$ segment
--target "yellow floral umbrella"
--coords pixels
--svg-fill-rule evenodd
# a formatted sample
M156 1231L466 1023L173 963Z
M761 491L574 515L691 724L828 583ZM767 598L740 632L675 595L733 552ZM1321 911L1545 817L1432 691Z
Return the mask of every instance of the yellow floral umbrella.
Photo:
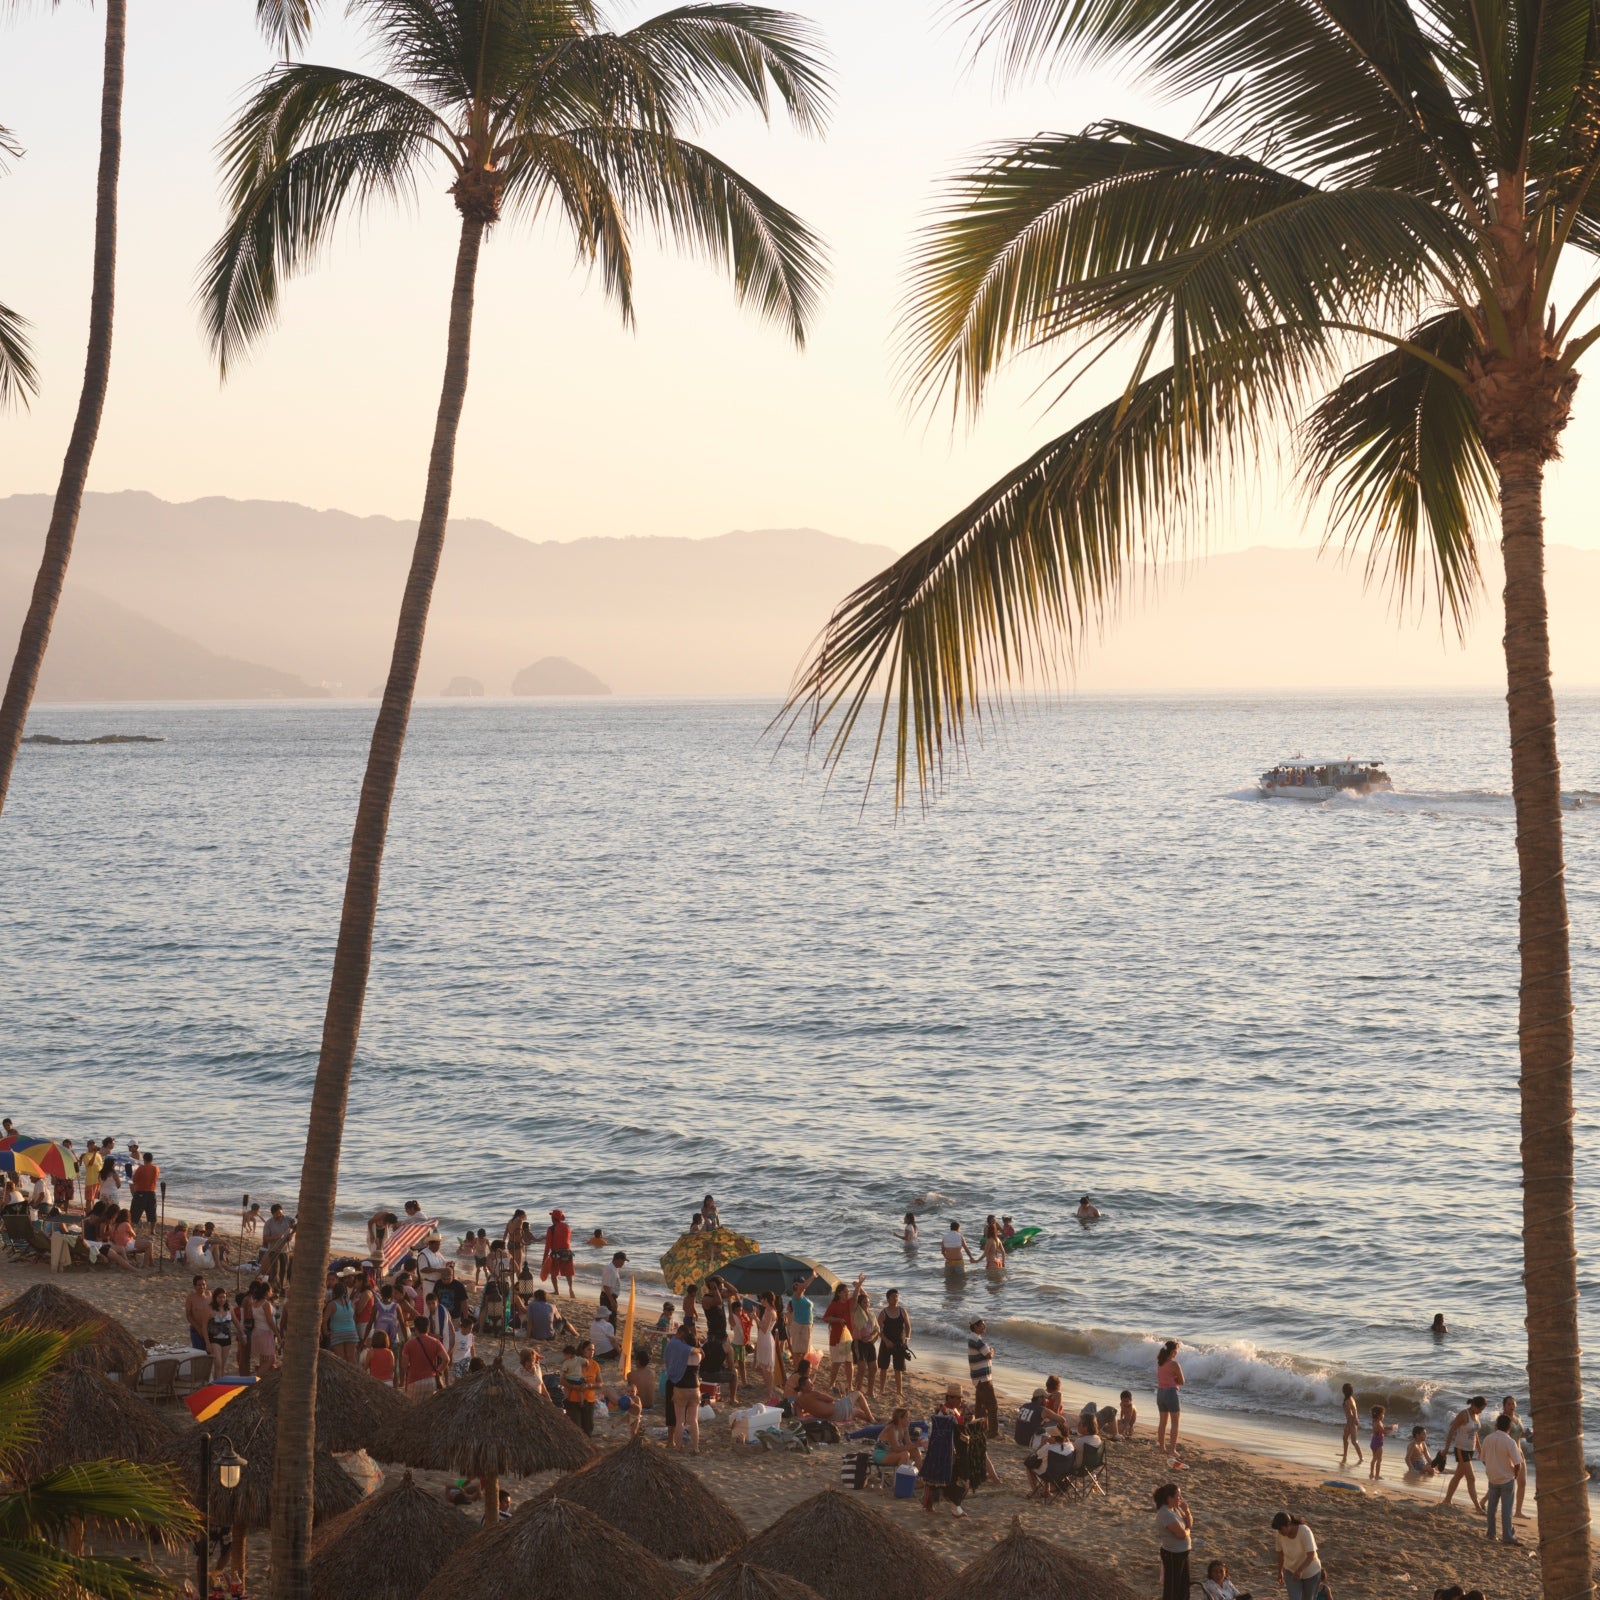
M668 1284L674 1293L680 1293L690 1285L701 1280L724 1264L741 1256L758 1252L761 1246L753 1239L727 1229L717 1228L695 1233L684 1233L662 1257L660 1263Z

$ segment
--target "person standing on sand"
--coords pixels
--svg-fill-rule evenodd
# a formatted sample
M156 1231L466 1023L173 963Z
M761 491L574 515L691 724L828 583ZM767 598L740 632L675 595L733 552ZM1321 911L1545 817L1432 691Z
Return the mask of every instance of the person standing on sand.
M981 1258L971 1250L965 1238L959 1221L951 1220L941 1242L941 1253L947 1273L964 1273L967 1262L976 1262Z
M1355 1451L1357 1465L1362 1465L1363 1457L1359 1439L1360 1424L1359 1413L1353 1386L1347 1382L1342 1386L1343 1408L1343 1419L1341 1468L1347 1464L1349 1453L1352 1447Z
M905 1370L910 1351L911 1321L909 1314L901 1303L900 1292L896 1287L886 1291L884 1307L878 1313L877 1320L880 1336L877 1360L880 1377L880 1392L886 1392L887 1379L885 1375L892 1366L896 1398L903 1396Z
M1173 1466L1181 1465L1177 1457L1178 1440L1181 1421L1181 1405L1180 1392L1187 1382L1177 1358L1179 1341L1169 1340L1162 1346L1158 1355L1157 1372L1158 1448Z
M997 1437L999 1432L997 1397L992 1383L992 1365L994 1350L985 1339L986 1325L985 1319L979 1318L970 1322L967 1349L970 1377L974 1390L974 1415L983 1421L986 1435L991 1438Z
M1162 1600L1189 1600L1191 1584L1189 1566L1193 1529L1193 1517L1177 1484L1167 1483L1153 1491L1162 1571Z
M153 1232L157 1225L157 1191L160 1179L160 1169L151 1153L147 1152L133 1172L130 1183L132 1194L131 1219L136 1229L141 1221L147 1221Z
M208 1302L205 1334L207 1351L211 1356L213 1364L212 1374L215 1379L226 1374L228 1354L233 1344L236 1325L229 1305L227 1291L219 1288L213 1293Z
M503 1230L503 1238L510 1262L510 1270L513 1276L520 1273L528 1245L532 1242L532 1228L527 1220L525 1210L518 1208Z
M557 1209L550 1211L551 1222L544 1235L544 1252L539 1276L541 1280L550 1280L558 1297L560 1281L565 1276L570 1298L576 1299L574 1283L574 1262L570 1227L562 1211Z
M771 1291L763 1291L758 1298L758 1310L754 1360L758 1380L769 1393L780 1385L781 1375L778 1367L776 1330L778 1322L776 1295Z
M1485 1500L1487 1511L1487 1538L1491 1543L1496 1540L1495 1524L1497 1507L1501 1514L1501 1543L1520 1544L1513 1531L1513 1502L1515 1495L1525 1483L1526 1461L1510 1430L1511 1418L1503 1413L1496 1418L1494 1430L1483 1439L1481 1453L1488 1484Z
M788 1344L792 1357L798 1363L810 1353L815 1315L814 1306L807 1293L811 1284L816 1281L816 1273L794 1277L789 1303L788 1326Z
M1273 1516L1271 1526L1275 1535L1278 1572L1278 1579L1285 1587L1288 1600L1317 1600L1323 1575L1314 1534L1305 1522L1281 1510Z
M210 1319L212 1298L208 1290L206 1277L202 1274L193 1276L191 1290L185 1300L185 1315L190 1346L197 1351L204 1352L207 1348L207 1327Z
M858 1276L854 1289L842 1282L835 1286L832 1296L823 1313L823 1320L828 1327L830 1372L828 1383L836 1389L839 1385L841 1368L848 1380L854 1367L853 1349L850 1331L854 1316L854 1296L864 1280Z
M1457 1487L1464 1478L1474 1511L1482 1511L1483 1507L1478 1496L1473 1468L1478 1442L1481 1415L1487 1404L1485 1397L1477 1396L1453 1419L1447 1432L1445 1448L1447 1456L1453 1449L1457 1465L1445 1492L1443 1506L1450 1506Z
M613 1254L610 1262L601 1270L599 1303L610 1309L614 1319L619 1313L622 1278L621 1269L629 1261L625 1252L618 1251Z
M1517 1402L1513 1396L1503 1396L1501 1415L1508 1419L1508 1430L1512 1440L1522 1447L1525 1440L1530 1440L1530 1431L1517 1413ZM1526 1472L1518 1476L1515 1509L1515 1516L1520 1519L1524 1516L1523 1504L1526 1485Z

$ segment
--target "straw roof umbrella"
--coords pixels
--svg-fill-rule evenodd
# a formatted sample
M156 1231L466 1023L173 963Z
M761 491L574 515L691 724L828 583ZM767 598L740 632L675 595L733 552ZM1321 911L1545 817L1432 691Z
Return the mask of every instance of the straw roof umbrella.
M755 1537L741 1550L739 1559L801 1580L829 1600L925 1600L950 1582L955 1572L949 1563L880 1512L837 1490L828 1489L796 1505Z
M1009 1532L992 1546L990 1550L962 1570L946 1587L937 1591L937 1600L1138 1600L1134 1590L1115 1575L1093 1565L1056 1544L1025 1532L1014 1516Z
M727 1561L681 1596L679 1600L822 1600L816 1591L797 1579L756 1566L736 1558Z
M310 1555L307 1573L312 1600L413 1600L475 1531L472 1520L416 1484L409 1471L399 1481L318 1530Z
M484 1528L460 1549L460 1560L434 1578L418 1600L504 1600L508 1594L519 1600L571 1600L574 1595L613 1594L633 1600L667 1600L681 1593L686 1580L650 1552L583 1507L562 1499L526 1503L508 1520Z
M371 1449L380 1436L415 1409L390 1385L379 1382L330 1351L321 1351L318 1356L315 1428L318 1445L335 1452ZM274 1370L253 1387L246 1399L276 1411L281 1374Z
M232 1523L235 1528L229 1563L241 1574L245 1569L245 1534L249 1529L268 1527L271 1521L271 1495L277 1444L275 1408L260 1406L249 1390L206 1424L177 1434L169 1455L189 1493L198 1493L201 1443L205 1433L228 1440L247 1461L236 1488L229 1490L214 1484L211 1491L212 1516L218 1523ZM364 1497L362 1489L319 1442L314 1459L312 1516L314 1525L332 1519L358 1505Z
M144 1361L145 1348L121 1323L90 1303L49 1283L37 1285L0 1307L0 1325L46 1329L58 1332L73 1332L89 1325L96 1329L92 1341L64 1356L65 1364L104 1372L139 1373Z
M26 1450L26 1475L33 1476L79 1462L117 1460L150 1465L171 1460L176 1432L151 1404L120 1383L88 1367L62 1367L45 1380L36 1392L39 1409L33 1437Z
M423 1469L447 1470L479 1479L483 1491L485 1528L493 1527L498 1520L498 1485L501 1477L515 1474L521 1476L555 1469L572 1471L591 1460L595 1451L583 1433L560 1411L496 1363L481 1372L468 1375L419 1403L406 1403L404 1414L378 1438L371 1451L378 1459Z
M692 1470L664 1449L639 1437L556 1483L539 1499L558 1497L586 1507L663 1559L704 1564L719 1559L745 1543L749 1531L736 1512Z

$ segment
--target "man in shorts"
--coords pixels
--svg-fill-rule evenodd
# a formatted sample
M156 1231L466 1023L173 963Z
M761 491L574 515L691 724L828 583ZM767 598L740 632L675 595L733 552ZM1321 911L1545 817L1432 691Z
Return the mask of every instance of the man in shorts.
M796 1362L803 1360L810 1350L816 1309L806 1292L815 1279L814 1274L794 1277L788 1317L788 1340L790 1351Z
M899 1289L891 1288L886 1293L884 1306L878 1311L877 1320L880 1335L877 1362L879 1373L886 1373L893 1366L896 1397L903 1394L904 1373L910 1352L911 1322L908 1312L901 1303ZM887 1382L880 1379L880 1387Z
M157 1222L156 1196L160 1178L160 1170L152 1154L146 1152L133 1172L131 1180L132 1198L130 1219L136 1229L142 1221L148 1221L153 1231Z

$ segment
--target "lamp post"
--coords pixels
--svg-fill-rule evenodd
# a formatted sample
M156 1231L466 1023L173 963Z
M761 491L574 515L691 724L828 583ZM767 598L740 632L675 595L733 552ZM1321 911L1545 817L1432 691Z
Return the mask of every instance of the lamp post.
M211 1531L211 1491L213 1467L220 1487L231 1490L238 1486L243 1469L249 1462L234 1451L230 1440L224 1435L213 1454L212 1433L207 1429L201 1434L199 1468L199 1491L202 1525L198 1543L198 1600L209 1600L209 1547Z

